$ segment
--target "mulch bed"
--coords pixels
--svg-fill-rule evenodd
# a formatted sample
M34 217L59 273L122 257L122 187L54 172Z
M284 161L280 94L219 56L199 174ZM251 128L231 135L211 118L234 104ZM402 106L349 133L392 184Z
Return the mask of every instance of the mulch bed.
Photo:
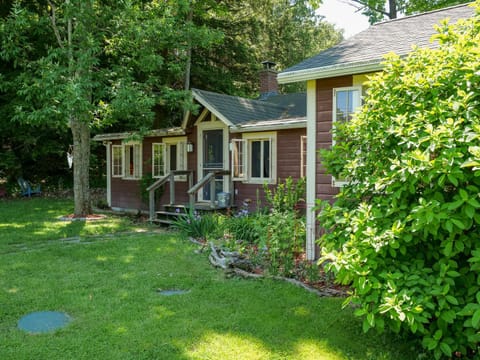
M91 221L102 220L106 218L108 216L101 214L89 214L85 216L77 216L73 214L68 214L70 215L65 215L61 217L60 216L60 220L65 221Z
M202 251L210 245L210 251L209 260L211 264L224 270L227 275L234 275L246 278L271 278L288 282L294 285L302 288L321 297L344 297L348 296L349 287L334 284L323 271L320 271L319 278L316 282L310 282L306 279L302 279L271 275L266 272L262 269L257 267L250 271L244 269L245 258L238 256L238 253L225 251L215 247L212 243L208 243L202 240L190 238L191 241L200 246Z

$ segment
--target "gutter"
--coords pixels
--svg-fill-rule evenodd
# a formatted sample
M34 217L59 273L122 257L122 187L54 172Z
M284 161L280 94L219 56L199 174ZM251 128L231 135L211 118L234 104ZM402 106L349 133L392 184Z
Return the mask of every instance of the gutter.
M283 119L280 124L278 120L268 121L262 121L249 123L235 126L236 127L230 127L230 133L241 133L252 132L269 131L282 130L307 128L307 122L306 118L295 118L293 119Z
M370 61L351 63L333 65L306 69L302 70L285 72L280 73L277 78L280 84L285 84L310 80L329 78L339 76L349 75L372 72L383 70L383 66L380 60L373 60L375 61Z

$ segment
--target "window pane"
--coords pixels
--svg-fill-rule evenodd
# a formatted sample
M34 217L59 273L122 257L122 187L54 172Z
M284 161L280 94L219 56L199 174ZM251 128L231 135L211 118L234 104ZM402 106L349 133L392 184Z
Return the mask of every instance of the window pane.
M336 121L340 121L344 122L350 120L353 113L360 104L360 93L358 89L353 89L349 90L336 91Z
M120 146L113 146L112 149L112 172L113 176L122 176L123 171L122 170L122 147Z
M263 141L263 169L263 177L265 178L269 178L270 176L270 141L266 140L268 141Z
M257 178L261 177L261 141L252 141L251 144L252 153L251 160L251 177Z
M125 150L126 154L126 158L127 174L129 177L132 177L134 173L134 161L133 146L126 146Z
M153 147L153 168L152 172L154 177L164 176L165 174L165 165L164 148L164 144L154 144Z
M232 142L233 149L232 154L232 167L233 177L236 178L244 178L245 174L244 163L244 140L237 139L233 139Z
M170 171L177 170L177 145L170 145Z

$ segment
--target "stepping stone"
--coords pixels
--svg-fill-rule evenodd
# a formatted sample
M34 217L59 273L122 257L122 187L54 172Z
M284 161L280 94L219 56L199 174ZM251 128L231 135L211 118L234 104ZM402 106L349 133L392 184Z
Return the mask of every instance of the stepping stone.
M157 289L158 294L165 296L179 295L186 294L190 292L190 290L169 289L168 289L166 290Z

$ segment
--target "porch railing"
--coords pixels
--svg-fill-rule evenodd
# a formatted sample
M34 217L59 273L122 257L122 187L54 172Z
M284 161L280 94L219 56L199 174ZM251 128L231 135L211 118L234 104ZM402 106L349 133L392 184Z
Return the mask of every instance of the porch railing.
M209 172L192 187L190 187L188 191L190 206L193 208L195 201L195 196L198 191L208 184L210 185L210 206L212 209L215 208L215 199L216 187L215 180L217 176L229 176L231 184L230 185L230 189L233 189L233 185L231 179L230 171L226 170L214 170ZM230 206L233 202L233 196L230 196Z
M188 188L191 188L193 185L193 170L175 170L164 176L160 178L151 185L146 189L149 193L149 215L150 221L154 220L155 216L155 191L160 187L169 181L169 187L170 193L169 202L170 206L175 204L175 176L186 175L188 183Z

